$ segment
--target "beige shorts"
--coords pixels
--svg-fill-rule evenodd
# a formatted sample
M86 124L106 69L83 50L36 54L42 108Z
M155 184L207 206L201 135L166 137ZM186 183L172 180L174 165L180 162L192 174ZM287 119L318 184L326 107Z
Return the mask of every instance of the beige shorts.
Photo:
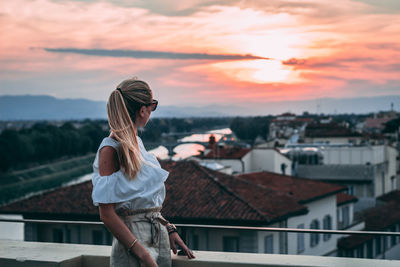
M120 217L137 239L148 251L152 257L160 267L171 267L171 253L168 233L166 227L162 224L165 224L165 220L158 211L152 211L148 212L145 212L133 215L123 216L120 215ZM112 244L112 248L110 260L110 267L139 267L140 265L138 260L134 256L130 255L124 245L122 245L114 236Z

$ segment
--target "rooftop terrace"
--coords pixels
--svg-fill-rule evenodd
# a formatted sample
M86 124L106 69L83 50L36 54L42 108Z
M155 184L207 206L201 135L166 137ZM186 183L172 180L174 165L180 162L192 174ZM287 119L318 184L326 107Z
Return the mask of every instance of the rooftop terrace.
M33 267L38 266L53 267L105 267L109 266L109 256L111 252L111 246L87 245L46 243L3 240L0 243L0 266L15 267ZM272 267L290 266L325 267L357 266L368 267L389 267L400 266L400 261L365 259L346 258L311 256L285 255L216 252L195 251L196 259L192 260L188 260L183 256L172 256L172 267L200 267L207 266L226 267L230 266L243 267L271 266Z

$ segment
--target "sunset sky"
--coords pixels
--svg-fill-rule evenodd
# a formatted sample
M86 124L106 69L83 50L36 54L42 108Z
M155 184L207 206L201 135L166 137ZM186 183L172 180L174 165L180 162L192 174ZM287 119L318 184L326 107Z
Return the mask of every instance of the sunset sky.
M0 95L50 95L60 98L83 98L106 101L109 94L121 80L135 76L148 82L163 105L188 105L258 103L263 102L289 100L302 100L328 97L341 98L392 95L400 95L400 1L396 0L314 0L296 1L292 0L246 1L213 0L209 1L193 0L86 1L50 0L14 0L2 2L0 6Z

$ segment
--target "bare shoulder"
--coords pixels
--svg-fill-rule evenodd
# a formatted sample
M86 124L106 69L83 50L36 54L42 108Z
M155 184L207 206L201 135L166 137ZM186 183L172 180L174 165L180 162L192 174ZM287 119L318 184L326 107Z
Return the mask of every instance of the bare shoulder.
M102 148L101 149L99 153L99 172L101 176L105 176L110 175L115 172L119 170L119 164L117 151L112 147L110 146L106 146Z

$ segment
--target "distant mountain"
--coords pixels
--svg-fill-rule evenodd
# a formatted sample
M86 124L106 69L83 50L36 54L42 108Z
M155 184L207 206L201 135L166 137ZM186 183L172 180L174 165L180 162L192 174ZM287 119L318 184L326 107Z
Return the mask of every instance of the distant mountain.
M85 99L59 99L51 96L39 95L25 95L23 96L0 96L0 120L60 120L93 118L106 118L106 104L101 101L93 101Z
M247 105L217 105L177 107L178 106L160 106L156 112L151 116L156 117L208 117L262 115L274 114L273 115L289 112L301 114L305 111L312 113L336 114L345 113L355 113L359 114L364 113L376 112L384 110L390 110L392 102L395 110L400 111L400 96L381 96L377 97L352 98L342 99L328 98L299 101L272 102L260 103L251 103ZM51 96L39 95L25 95L23 96L0 96L0 120L50 120L87 119L104 119L107 117L106 112L106 102L102 101L95 101L84 99L59 99Z

